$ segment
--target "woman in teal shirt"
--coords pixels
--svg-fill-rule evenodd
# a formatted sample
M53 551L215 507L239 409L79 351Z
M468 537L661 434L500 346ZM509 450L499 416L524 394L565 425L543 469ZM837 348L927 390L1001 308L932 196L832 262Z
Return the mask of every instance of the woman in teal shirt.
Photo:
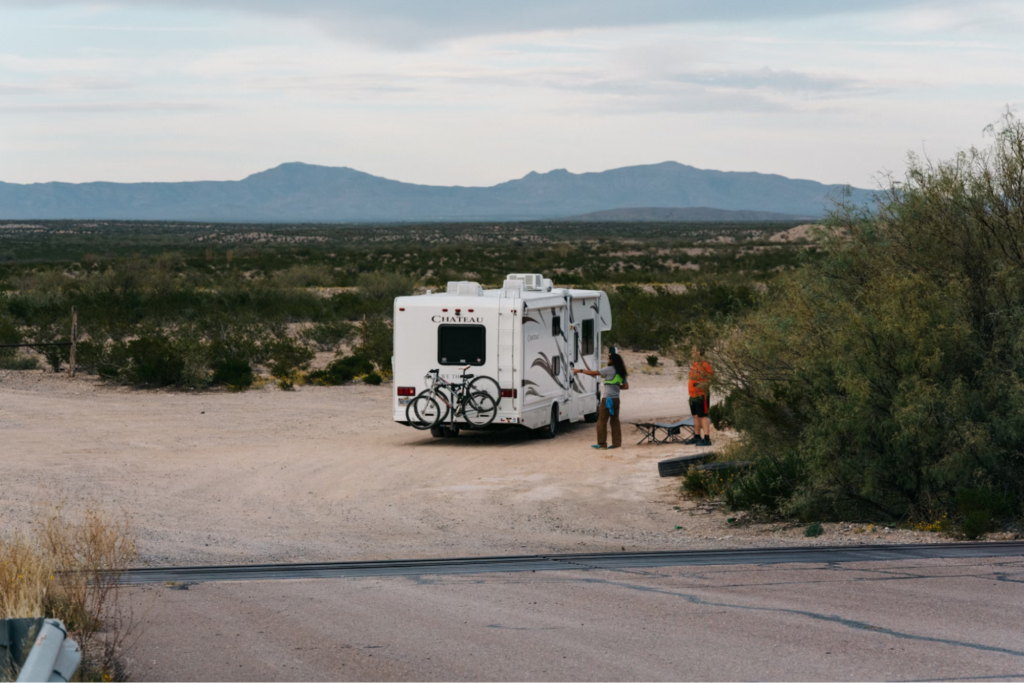
M574 369L574 373L603 378L604 392L599 405L597 428L597 443L593 448L602 449L621 448L621 427L619 418L620 396L620 390L629 388L627 380L627 372L623 361L620 355L611 350L608 357L608 365L599 371ZM612 436L612 445L607 447L607 429L610 421Z

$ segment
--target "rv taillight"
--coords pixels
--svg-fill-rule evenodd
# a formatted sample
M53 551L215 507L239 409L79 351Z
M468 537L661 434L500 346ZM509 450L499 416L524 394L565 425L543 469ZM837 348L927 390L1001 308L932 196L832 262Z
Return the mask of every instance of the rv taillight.
M441 310L444 312L448 312L448 310L449 309L445 308Z
M399 308L399 311L405 311L405 309L403 308Z
M501 398L517 398L517 389L502 389L500 393L501 393Z
M399 387L397 390L397 396L415 396L415 387Z
M468 309L469 314L474 312L474 309Z

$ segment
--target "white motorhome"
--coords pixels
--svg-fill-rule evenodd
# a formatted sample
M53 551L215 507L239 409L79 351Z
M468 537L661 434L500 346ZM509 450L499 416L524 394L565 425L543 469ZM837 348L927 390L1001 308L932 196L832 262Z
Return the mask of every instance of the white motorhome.
M554 436L559 421L596 421L601 388L598 378L572 374L572 368L598 369L602 366L601 333L611 330L611 309L605 292L557 288L540 274L509 274L500 289L485 289L475 282L449 282L445 292L395 298L394 307L394 378L393 417L396 422L408 425L406 408L411 399L426 388L425 377L431 369L438 369L445 380L458 382L466 365L470 374L497 379L501 395L493 425L516 425L540 431L543 436ZM431 430L435 436L455 435L445 426ZM467 427L464 420L455 427Z

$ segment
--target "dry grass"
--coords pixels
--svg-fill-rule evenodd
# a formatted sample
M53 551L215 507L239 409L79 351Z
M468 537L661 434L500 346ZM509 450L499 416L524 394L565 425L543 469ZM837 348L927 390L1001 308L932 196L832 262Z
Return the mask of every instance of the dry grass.
M0 539L0 618L24 618L41 616L44 612L45 596L54 579L52 567L40 553L38 548L18 533L7 539Z
M131 615L118 606L119 575L135 561L137 555L133 534L127 519L109 514L95 507L89 507L79 514L72 515L60 504L39 517L30 536L15 533L0 540L0 618L31 617L59 618L82 649L83 659L78 676L80 680L125 680L127 676L121 655L132 626Z

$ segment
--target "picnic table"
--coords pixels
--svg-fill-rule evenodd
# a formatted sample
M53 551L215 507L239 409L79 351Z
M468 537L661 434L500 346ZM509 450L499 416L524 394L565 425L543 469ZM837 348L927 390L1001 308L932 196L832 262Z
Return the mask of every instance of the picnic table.
M676 443L684 441L688 436L692 437L694 433L694 421L693 416L673 423L661 422L636 422L632 423L644 436L637 444L650 443L658 444L665 443Z

